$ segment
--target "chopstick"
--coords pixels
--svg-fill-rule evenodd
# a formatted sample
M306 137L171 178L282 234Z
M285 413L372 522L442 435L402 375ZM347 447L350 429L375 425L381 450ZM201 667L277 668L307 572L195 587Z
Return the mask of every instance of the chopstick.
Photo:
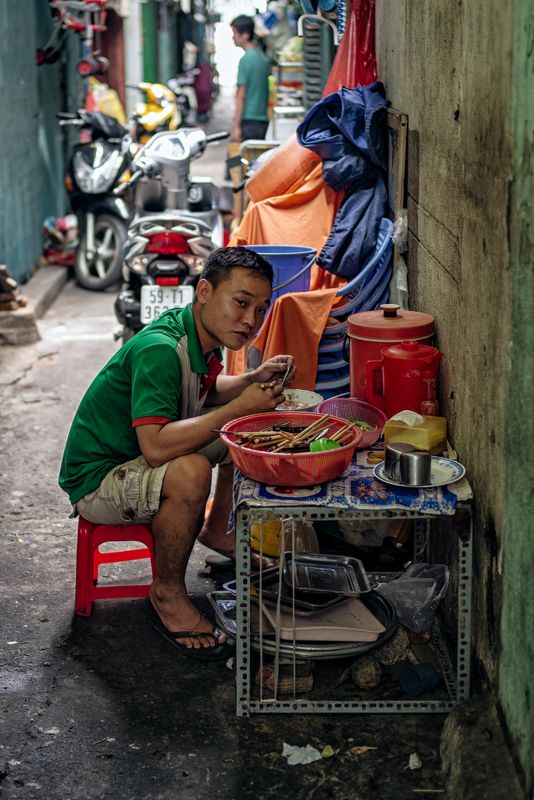
M212 432L230 434L238 439L236 443L251 449L277 453L290 450L307 445L314 440L326 435L332 423L331 419L329 414L324 414L297 434L282 430L270 428L257 431L226 431L222 429L212 429ZM328 437L342 446L351 442L355 434L355 427L351 424L346 424L333 434ZM289 421L282 423L277 423L277 428Z
M346 437L349 432L352 431L351 438L353 438L354 434L354 425L348 424L343 427L331 436L329 438L333 440L338 442L342 439Z
M281 380L279 386L283 387L291 369L293 364L293 360L292 358L288 360L286 370Z
M224 433L228 435L243 436L247 437L251 436L255 437L263 434L272 433L287 433L287 432L270 429L265 429L262 431L253 431L249 430L245 431L230 431L222 429L209 429L215 433ZM275 423L278 427L285 425L290 424L290 420L283 420L285 421Z
M295 436L292 440L290 447L291 449L300 444L305 444L307 440L314 437L324 426L325 421L330 417L327 413L319 419L312 423L306 428ZM273 452L277 452L284 447L278 447Z

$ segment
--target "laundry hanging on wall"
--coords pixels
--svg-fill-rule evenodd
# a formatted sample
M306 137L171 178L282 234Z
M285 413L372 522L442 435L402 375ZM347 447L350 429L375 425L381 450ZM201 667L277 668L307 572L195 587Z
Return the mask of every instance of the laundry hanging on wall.
M323 182L338 192L345 189L345 197L336 215L331 232L317 260L318 265L337 276L350 279L356 276L372 254L376 244L380 220L387 214L388 200L385 181L387 172L387 102L383 83L376 82L367 87L344 88L325 97L307 112L297 130L298 143L319 155L323 161Z

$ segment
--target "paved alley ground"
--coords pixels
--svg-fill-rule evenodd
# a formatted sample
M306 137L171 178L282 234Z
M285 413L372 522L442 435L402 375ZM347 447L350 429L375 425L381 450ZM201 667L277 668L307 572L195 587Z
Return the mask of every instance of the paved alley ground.
M97 371L115 350L113 305L114 293L89 293L69 283L38 326L43 339L36 346L0 348L0 448L1 452L0 557L2 617L0 623L0 797L4 800L200 800L277 799L290 796L296 800L400 800L444 796L438 744L444 716L273 715L235 718L234 675L228 665L196 663L173 650L151 629L144 600L100 601L89 619L73 618L76 521L69 519L69 503L56 482L64 440L77 403ZM306 766L288 766L282 755L283 742L293 745L331 746L335 755ZM200 575L205 550L197 544L188 573L189 590L200 594L213 587L211 578ZM228 124L229 104L220 102L210 129L219 131ZM222 171L226 148L224 144L210 150L212 168ZM423 765L419 770L408 769L410 754L417 753Z
M90 619L73 618L76 523L68 518L69 505L56 480L63 444L76 405L92 377L114 351L112 295L87 292L69 284L39 325L43 341L30 347L1 347L0 426L2 503L0 507L2 598L1 638L0 797L4 800L47 798L51 800L137 800L275 798L282 796L322 799L414 798L423 796L420 789L442 789L438 748L443 717L428 715L404 717L276 715L237 719L234 713L234 675L225 664L200 664L177 653L149 627L144 600L101 601ZM331 746L337 754L307 766L288 766L281 754L283 744ZM189 572L189 590L200 593L212 587L211 579L197 575L203 564L202 549L198 545ZM412 752L417 752L424 766L415 772L406 767ZM357 756L350 749L359 746L375 748Z

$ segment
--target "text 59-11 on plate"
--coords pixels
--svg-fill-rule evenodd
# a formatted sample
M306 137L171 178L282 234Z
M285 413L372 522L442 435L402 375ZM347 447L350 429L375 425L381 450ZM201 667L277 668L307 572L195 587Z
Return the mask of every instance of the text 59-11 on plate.
M182 308L192 301L194 296L194 288L191 286L161 286L153 285L141 287L141 298L140 319L141 323L146 324L156 319L164 312L172 308Z

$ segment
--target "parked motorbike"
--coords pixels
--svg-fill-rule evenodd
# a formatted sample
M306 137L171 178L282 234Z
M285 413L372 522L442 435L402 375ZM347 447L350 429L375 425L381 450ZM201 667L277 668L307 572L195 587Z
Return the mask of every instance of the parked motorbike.
M138 103L130 121L130 132L135 141L144 144L156 133L168 130L176 130L182 125L182 118L177 103L175 93L163 84L142 82L138 84L126 84L131 88L138 89L144 96L143 102Z
M122 182L126 182L129 177L130 148L131 140L125 128L112 117L100 112L89 112L80 108L76 113L62 112L57 115L61 126L74 125L86 132L88 140L75 146L70 162L65 184L70 196L71 207L78 220L78 244L74 266L75 279L85 289L102 290L120 281L122 264L122 249L131 213L130 207L123 197L116 196L112 191Z
M227 138L230 134L223 132L208 136L200 128L183 128L175 132L163 132L155 135L134 157L132 167L133 173L128 186L135 186L135 214L129 229L123 252L123 286L115 302L115 313L121 327L115 338L121 338L123 343L166 310L173 307L183 307L193 299L195 287L206 260L211 252L224 244L224 228L221 207L221 189L209 178L194 178L189 175L190 162L203 154L208 143ZM125 191L125 187L116 189L118 193Z
M168 88L174 93L184 126L195 125L197 119L197 97L195 87L195 83L200 70L195 67L183 73L178 75L167 82Z

